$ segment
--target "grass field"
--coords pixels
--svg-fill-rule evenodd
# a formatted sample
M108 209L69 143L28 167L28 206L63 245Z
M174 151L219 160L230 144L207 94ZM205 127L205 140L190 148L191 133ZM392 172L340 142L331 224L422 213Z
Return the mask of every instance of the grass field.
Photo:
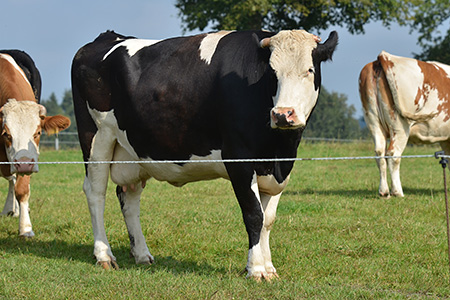
M141 201L141 223L151 252L157 261L153 266L137 266L129 255L129 241L113 185L109 185L105 221L109 239L121 269L117 271L105 271L96 265L92 255L93 239L88 208L82 189L85 168L81 165L42 165L32 179L31 214L35 238L27 240L18 238L18 219L0 217L0 299L441 299L450 297L449 274L442 169L435 158L402 160L402 178L405 198L382 199L377 196L378 172L374 160L332 161L305 161L296 163L290 182L280 201L277 219L271 237L273 260L280 276L279 280L259 283L245 279L244 269L247 255L247 239L240 211L229 182L222 180L195 183L179 188L149 180ZM301 142L299 157L369 156L373 154L372 143L335 144ZM40 161L81 161L81 152L74 150L57 151L42 150ZM433 154L438 147L408 147L404 154ZM0 190L1 197L6 198L7 182L3 181Z

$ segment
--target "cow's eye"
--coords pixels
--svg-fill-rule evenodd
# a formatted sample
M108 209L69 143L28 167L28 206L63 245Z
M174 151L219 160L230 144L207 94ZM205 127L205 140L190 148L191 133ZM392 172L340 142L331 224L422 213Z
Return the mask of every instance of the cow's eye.
M41 131L39 131L34 134L34 139L36 139L40 137L41 135Z
M315 68L313 67L311 67L308 71L309 74L315 74Z
M4 138L10 141L12 140L12 136L6 131L4 130L2 133L3 138Z

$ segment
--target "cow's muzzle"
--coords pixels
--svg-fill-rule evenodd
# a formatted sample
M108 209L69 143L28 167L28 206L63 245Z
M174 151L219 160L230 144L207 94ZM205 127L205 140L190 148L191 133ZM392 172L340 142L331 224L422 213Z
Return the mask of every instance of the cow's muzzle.
M271 111L271 127L274 128L289 129L293 129L306 126L301 122L300 122L294 108L273 108Z
M36 160L25 157L23 157L18 160L16 158L14 161L14 167L16 171L15 173L28 175L34 172L37 172L37 168L35 168L35 161Z

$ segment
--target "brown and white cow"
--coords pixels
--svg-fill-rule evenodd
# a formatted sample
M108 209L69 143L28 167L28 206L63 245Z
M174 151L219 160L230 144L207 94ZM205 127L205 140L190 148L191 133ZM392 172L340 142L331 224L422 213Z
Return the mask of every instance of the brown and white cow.
M379 55L376 61L368 64L362 69L359 80L359 89L366 123L373 137L375 145L375 155L380 156L401 156L408 141L421 144L439 143L446 154L450 154L450 66L436 62L425 62L414 59L396 56L383 51ZM377 162L380 173L380 179L379 194L384 197L395 196L404 196L400 179L400 158L391 158L387 159L379 158ZM390 193L387 181L387 165L391 175L392 186Z
M67 117L61 116L47 117L45 107L37 103L36 95L25 72L12 55L0 52L0 123L1 127L0 150L0 162L15 162L11 164L0 164L0 175L9 181L9 189L6 203L2 214L11 215L17 215L19 209L19 236L30 237L34 236L29 215L30 179L31 174L38 171L38 165L33 162L38 162L39 148L39 142L42 131L49 133L58 132L65 129L70 125L70 121ZM19 59L32 59L27 56L17 57Z

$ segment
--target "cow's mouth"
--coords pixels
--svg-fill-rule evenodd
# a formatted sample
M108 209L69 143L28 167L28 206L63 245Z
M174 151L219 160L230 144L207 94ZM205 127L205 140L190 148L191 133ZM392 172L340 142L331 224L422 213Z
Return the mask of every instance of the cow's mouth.
M35 160L33 159L28 158L24 157L25 158L20 158L19 160L15 159L14 162L14 168L16 169L16 173L20 175L29 175L35 172Z

